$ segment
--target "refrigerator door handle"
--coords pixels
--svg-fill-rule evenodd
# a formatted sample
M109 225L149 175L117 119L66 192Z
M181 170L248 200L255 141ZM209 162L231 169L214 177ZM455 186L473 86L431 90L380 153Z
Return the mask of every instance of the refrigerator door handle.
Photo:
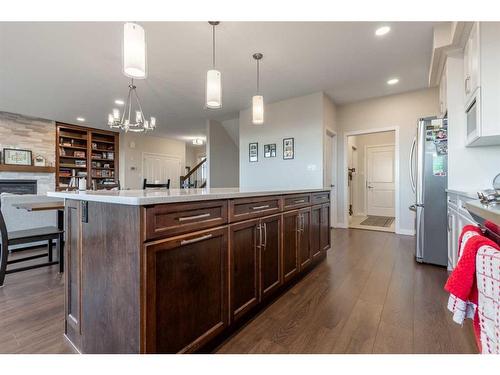
M409 169L410 177L411 187L414 193L416 192L416 186L414 174L414 156L416 144L416 135L413 140L412 145L410 150L409 163Z

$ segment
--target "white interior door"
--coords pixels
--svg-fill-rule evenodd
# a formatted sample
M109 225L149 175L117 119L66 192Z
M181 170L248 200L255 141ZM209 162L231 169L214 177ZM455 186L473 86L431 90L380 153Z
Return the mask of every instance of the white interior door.
M181 160L178 158L162 154L143 153L143 180L145 177L149 183L166 183L170 178L170 188L179 188L179 181L182 171Z
M367 147L366 156L366 167L367 206L367 214L378 216L395 216L395 193L394 146L373 146Z

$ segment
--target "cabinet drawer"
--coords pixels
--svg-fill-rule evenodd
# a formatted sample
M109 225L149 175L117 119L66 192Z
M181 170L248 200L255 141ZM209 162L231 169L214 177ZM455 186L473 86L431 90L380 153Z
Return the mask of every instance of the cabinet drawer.
M325 203L329 203L330 201L330 193L328 192L320 192L316 193L312 193L311 198L312 204L315 205Z
M281 196L266 197L250 198L245 198L230 200L229 205L229 220L232 222L245 220L253 218L265 216L280 212L282 207L282 200Z
M284 208L285 210L298 208L305 207L309 206L311 203L311 195L309 194L295 194L291 195L287 195L283 197L284 203Z
M158 205L145 208L145 236L146 240L156 239L163 237L167 237L209 228L222 225L227 223L227 201L223 200L219 201L214 201L187 203L178 203Z

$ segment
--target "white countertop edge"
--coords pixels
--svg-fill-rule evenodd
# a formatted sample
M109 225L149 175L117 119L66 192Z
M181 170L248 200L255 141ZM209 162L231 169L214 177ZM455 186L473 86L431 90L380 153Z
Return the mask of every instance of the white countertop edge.
M254 197L276 195L282 195L321 192L330 190L324 189L281 190L269 191L253 191L244 192L236 191L217 191L217 189L210 189L215 192L202 191L201 188L199 193L195 192L192 194L185 194L190 189L176 189L165 192L154 190L145 191L141 190L107 191L97 192L93 191L77 192L67 192L63 191L57 192L48 192L46 196L68 199L97 202L130 205L146 205L167 203L188 202L223 199ZM137 195L134 196L135 191Z
M463 191L452 189L446 189L446 192L451 194L455 194L467 197L468 198L474 199L478 199L477 192L471 192Z

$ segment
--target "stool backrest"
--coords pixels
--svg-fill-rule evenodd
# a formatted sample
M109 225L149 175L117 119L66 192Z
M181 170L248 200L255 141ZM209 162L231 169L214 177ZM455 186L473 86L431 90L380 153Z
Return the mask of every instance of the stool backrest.
M144 179L143 182L143 189L152 188L162 188L169 189L170 185L170 179L168 179L166 184L157 184L147 183L147 179Z

